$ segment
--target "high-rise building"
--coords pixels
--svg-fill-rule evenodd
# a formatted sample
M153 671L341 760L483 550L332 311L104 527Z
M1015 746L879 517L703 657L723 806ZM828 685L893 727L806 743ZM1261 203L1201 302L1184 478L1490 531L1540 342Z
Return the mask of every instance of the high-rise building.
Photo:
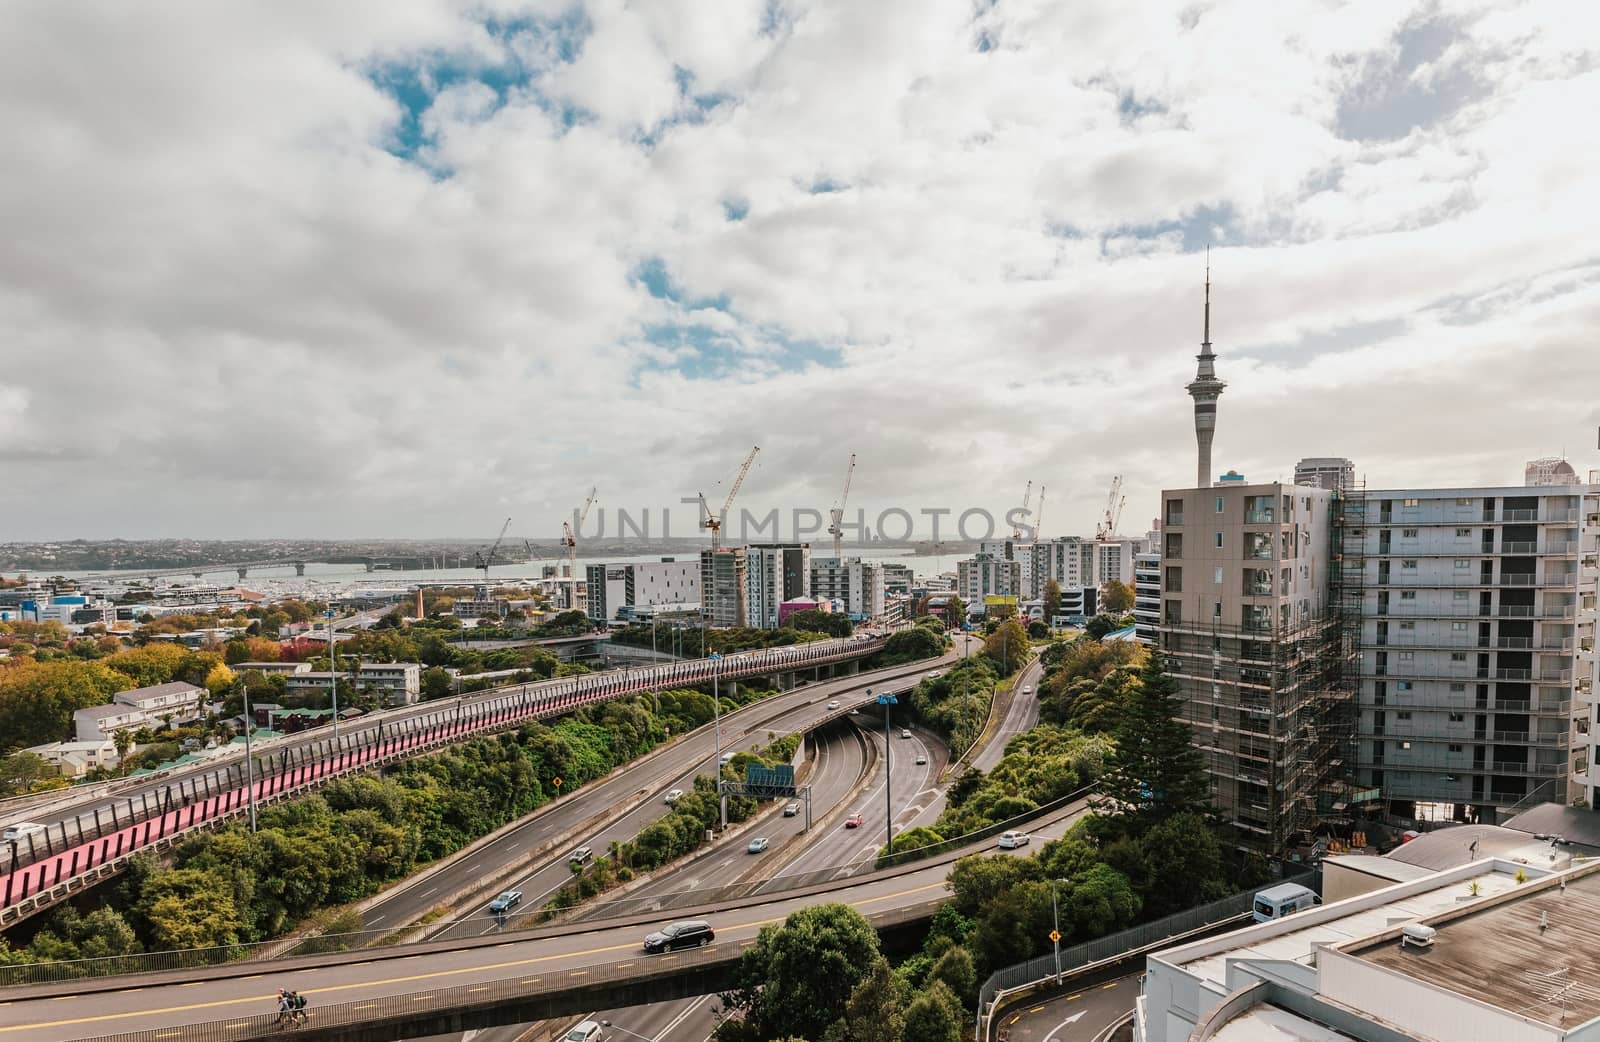
M700 566L698 561L664 558L658 562L587 565L585 586L588 592L587 612L590 618L603 621L624 617L631 608L677 606L696 609L700 606Z
M1163 491L1159 640L1183 698L1184 716L1205 759L1215 804L1241 844L1277 854L1296 833L1315 823L1321 798L1330 800L1349 739L1351 694L1343 664L1347 652L1334 593L1335 494L1324 490L1273 482Z
M973 557L957 562L957 593L969 608L981 607L990 596L1022 598L1021 564L1017 561L981 551Z
M811 595L817 599L836 601L843 605L846 612L859 619L873 619L883 616L885 603L883 577L877 563L856 557L842 558L828 557L811 558Z
M1136 555L1134 576L1135 604L1134 610L1136 639L1142 644L1157 644L1157 632L1161 611L1161 590L1160 581L1161 559L1159 552L1147 552Z
M753 544L746 547L746 588L745 605L747 626L775 629L779 624L779 608L782 603L810 596L810 544Z
M1497 811L1538 802L1594 798L1593 743L1598 723L1593 707L1596 577L1600 572L1600 488L1561 484L1502 487L1366 492L1358 761L1359 784L1378 791L1391 813L1402 818L1493 821Z
M880 564L886 595L910 596L914 583L913 569L909 565L895 562L884 562Z
M1204 334L1195 379L1187 385L1187 390L1194 402L1194 420L1198 451L1196 488L1207 488L1211 483L1212 445L1215 429L1218 400L1226 385L1216 377L1209 327L1210 308L1209 301L1209 259L1206 270L1204 315Z
M1576 485L1580 483L1578 476L1574 468L1566 460L1556 457L1548 457L1529 461L1525 469L1525 486Z
M747 591L746 552L744 547L724 547L714 550L702 550L700 557L700 586L703 615L713 627L737 627L747 625L746 602Z
M1355 479L1353 460L1340 457L1309 457L1300 460L1296 465L1294 475L1294 484L1323 488L1337 493L1353 487Z

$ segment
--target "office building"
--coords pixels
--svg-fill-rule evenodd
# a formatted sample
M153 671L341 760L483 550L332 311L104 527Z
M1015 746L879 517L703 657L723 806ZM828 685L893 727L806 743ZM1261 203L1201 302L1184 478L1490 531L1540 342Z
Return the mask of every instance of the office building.
M816 599L838 602L848 614L858 621L880 618L884 612L885 598L882 571L877 563L856 558L812 557L811 568L811 593Z
M1335 495L1325 490L1276 482L1163 491L1159 638L1184 701L1184 716L1204 757L1215 804L1240 844L1280 853L1297 833L1312 826L1340 780L1351 730L1350 649L1340 625L1342 600L1334 588Z
M1157 632L1161 611L1161 593L1160 580L1161 560L1159 552L1144 552L1135 556L1135 573L1134 578L1135 604L1134 608L1136 639L1141 643L1151 645L1157 643Z
M1023 595L1021 562L981 551L973 557L957 562L957 593L969 608L984 605L989 597L1002 597L1019 598Z
M1354 465L1350 459L1337 457L1308 457L1300 460L1295 466L1294 484L1321 488L1329 491L1340 492L1353 488L1355 482Z
M905 563L885 562L880 564L886 595L910 596L914 583L913 569Z
M1592 799L1594 642L1600 489L1566 483L1504 487L1366 492L1367 523L1362 536L1365 570L1361 634L1359 781L1362 789L1376 790L1390 814L1398 818L1493 822L1499 812L1532 802Z
M681 605L697 607L700 603L701 564L698 559L663 558L659 561L627 564L588 565L586 569L587 611L590 618L602 621L633 617L642 609L655 609Z
M714 550L703 550L700 556L700 589L703 615L713 627L741 627L746 625L747 565L745 547L724 547Z
M810 544L753 544L746 547L746 624L753 627L776 628L780 623L780 605L810 595Z
M1381 887L1147 955L1133 1020L1134 1042L1288 1042L1577 1042L1594 1037L1600 1022L1600 962L1593 957L1594 922L1600 917L1600 864L1559 868L1564 858L1546 846L1546 854L1525 859L1483 854L1435 872L1385 858L1365 858ZM1465 836L1454 841L1465 852Z

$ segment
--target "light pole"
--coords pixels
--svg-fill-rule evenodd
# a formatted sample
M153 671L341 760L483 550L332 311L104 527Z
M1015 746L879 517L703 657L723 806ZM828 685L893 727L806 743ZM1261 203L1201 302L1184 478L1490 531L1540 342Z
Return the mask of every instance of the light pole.
M1056 878L1051 880L1052 896L1053 927L1051 938L1054 949L1054 959L1056 986L1060 986L1062 973L1060 958L1060 940L1058 898L1057 888L1058 884L1071 885L1067 879Z
M251 711L247 685L243 689L243 698L246 759L246 773L249 829L253 834L257 831L256 808L253 775L253 758L251 750L251 733L253 729L253 715Z
M897 697L891 692L882 692L876 696L876 702L884 708L885 743L886 838L885 855L892 854L892 742L890 726L890 706L897 704ZM871 689L867 688L867 695L872 695Z
M323 612L328 632L329 666L333 730L334 740L338 739L339 718L337 698L337 673L334 640L334 610L330 608Z
M604 1019L601 1023L603 1027L629 1035L636 1038L644 1040L644 1042L656 1042L656 1038L652 1036L646 1036L622 1027Z

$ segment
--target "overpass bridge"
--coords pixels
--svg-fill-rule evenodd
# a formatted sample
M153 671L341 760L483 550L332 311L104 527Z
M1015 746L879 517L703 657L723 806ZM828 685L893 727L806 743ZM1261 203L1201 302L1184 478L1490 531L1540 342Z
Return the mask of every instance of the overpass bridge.
M483 937L255 962L0 989L0 1036L11 1042L58 1042L65 1039L105 1042L246 1042L282 1036L275 1014L277 988L293 988L310 997L310 1020L295 1031L295 1038L360 1042L424 1036L579 1015L589 1011L710 993L725 988L738 957L753 944L760 929L821 900L839 900L856 908L891 940L917 928L946 900L948 869L959 856L993 850L988 837L924 861L788 890L683 908L679 917L709 919L717 933L715 943L690 952L644 956L641 937L661 923L661 913L492 934ZM1087 807L1079 799L1051 814L1047 826L1035 825L1038 838L1062 835Z
M5 871L0 876L0 926L11 925L121 872L136 853L166 850L196 830L213 828L247 813L253 797L257 805L308 792L340 776L370 770L479 735L517 728L528 722L562 716L581 708L656 690L761 676L779 677L809 669L855 668L860 659L882 649L883 641L848 638L637 668L621 673L594 673L484 691L372 715L341 724L339 734L312 732L250 756L248 769L243 755L222 763L200 765L178 777L138 783L112 795L96 790L37 819L48 827L10 844Z

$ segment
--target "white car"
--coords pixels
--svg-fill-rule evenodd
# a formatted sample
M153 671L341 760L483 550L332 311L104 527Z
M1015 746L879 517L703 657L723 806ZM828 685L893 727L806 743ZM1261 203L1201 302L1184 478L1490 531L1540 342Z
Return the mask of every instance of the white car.
M926 674L927 679L939 679L942 675L941 671L934 670Z
M664 803L670 806L676 803L684 794L684 790L675 788L666 793L664 799Z
M915 759L915 765L926 765L928 761L926 755L922 753L918 753Z
M1027 845L1030 840L1030 836L1020 831L1006 831L1000 835L997 846L1001 849L1013 849Z
M827 710L837 710L840 706L840 702L837 700L832 700L827 705Z
M598 1042L602 1037L602 1025L592 1020L584 1020L573 1028L570 1032L563 1037L563 1042Z

